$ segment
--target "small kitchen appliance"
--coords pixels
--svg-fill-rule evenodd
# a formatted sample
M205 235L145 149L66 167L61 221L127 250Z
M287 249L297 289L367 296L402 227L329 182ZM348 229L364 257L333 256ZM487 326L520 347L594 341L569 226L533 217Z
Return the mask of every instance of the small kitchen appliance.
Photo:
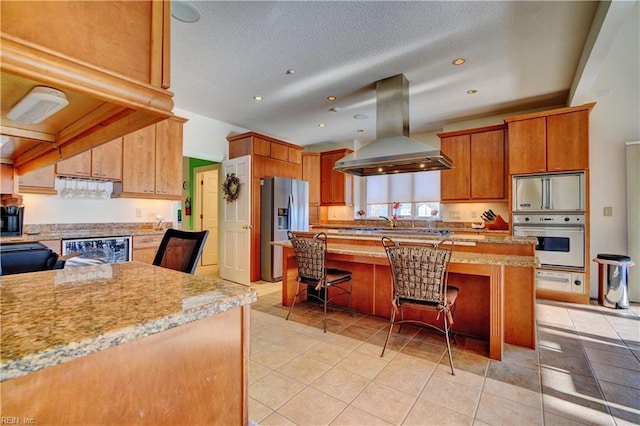
M0 209L0 221L1 227L0 236L18 236L22 235L23 227L24 206L2 206Z

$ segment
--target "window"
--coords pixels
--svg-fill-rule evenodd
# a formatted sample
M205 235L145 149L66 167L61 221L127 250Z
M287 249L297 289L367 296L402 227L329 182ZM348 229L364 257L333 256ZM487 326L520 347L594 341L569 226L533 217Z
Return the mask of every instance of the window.
M399 218L413 218L436 219L440 218L440 173L436 171L372 176L367 177L367 217L374 218L380 216L391 217L395 214ZM399 208L394 211L392 203L400 203Z

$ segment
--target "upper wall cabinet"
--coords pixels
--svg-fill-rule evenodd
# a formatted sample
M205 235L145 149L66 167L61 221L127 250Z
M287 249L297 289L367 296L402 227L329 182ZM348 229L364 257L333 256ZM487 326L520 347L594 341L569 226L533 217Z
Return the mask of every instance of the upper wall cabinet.
M173 102L169 89L170 2L148 0L134 1L118 0L103 2L59 1L53 2L37 1L2 2L0 45L2 135L10 137L8 145L2 149L2 157L12 161L18 175L69 158L114 139L172 116ZM7 119L6 113L33 88L40 85L57 89L64 93L69 103L65 108L38 124L29 124Z
M334 163L354 151L347 149L341 149L321 153L320 160L320 202L321 206L353 206L353 175L340 172L334 170Z
M508 141L509 155L508 164L510 174L521 174L564 171L584 170L589 168L588 150L589 146L589 114L595 103L577 107L565 108L520 116L504 119L508 126Z
M309 224L313 225L320 223L320 153L306 153L302 152L302 179L309 182Z
M56 165L56 174L61 176L88 177L109 180L114 180L118 181L122 179L122 137L114 140L88 151L82 153L68 159L60 161Z
M35 193L51 195L57 194L55 187L55 165L49 165L27 173L20 175L18 179L19 185L19 193Z
M186 120L175 117L145 128L144 128L123 137L122 184L113 186L117 196L131 198L153 198L179 200L182 198L182 126Z
M501 201L506 199L505 183L506 179L505 158L504 125L437 134L441 139L441 150L452 159L455 168L441 171L441 201L461 201L492 200Z

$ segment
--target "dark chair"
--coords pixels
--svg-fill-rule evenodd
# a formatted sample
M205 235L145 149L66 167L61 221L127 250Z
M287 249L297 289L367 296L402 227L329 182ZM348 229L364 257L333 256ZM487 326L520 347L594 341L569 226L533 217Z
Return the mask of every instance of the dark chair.
M455 375L450 343L450 336L459 288L448 286L448 268L453 246L452 240L444 240L434 244L397 244L387 237L383 237L382 242L388 258L392 277L392 306L389 330L381 355L383 356L395 323L400 325L399 333L403 323L413 323L429 327L444 333L452 375ZM403 307L408 307L418 310L427 310L437 312L436 319L443 318L443 328L423 321L408 319L404 319ZM400 321L396 321L396 314L400 312ZM443 245L445 241L450 244Z
M350 298L352 290L351 272L333 268L326 268L325 264L327 241L326 233L319 233L315 235L289 232L288 236L291 241L295 254L298 267L298 275L296 293L286 318L288 320L297 298L304 292L308 298L316 299L323 304L324 333L326 333L327 308L330 302L341 295L347 294L347 303L346 308L353 317L350 307ZM313 287L316 292L309 292L309 287Z
M167 229L164 235L153 262L153 265L193 274L196 270L197 264L202 252L208 234L207 230L199 232L177 230L175 229Z

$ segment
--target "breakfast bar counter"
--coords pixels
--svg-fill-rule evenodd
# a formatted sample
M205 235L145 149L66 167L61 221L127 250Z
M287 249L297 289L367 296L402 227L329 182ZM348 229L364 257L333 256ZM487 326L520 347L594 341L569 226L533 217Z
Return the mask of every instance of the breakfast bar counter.
M196 276L137 262L128 262L3 276L1 287L1 321L2 341L0 367L2 417L30 418L37 424L180 424L187 420L194 424L207 424L225 419L234 424L247 422L247 375L250 304L257 300L257 294L249 288L229 282Z
M454 328L457 332L480 338L488 342L488 354L492 359L501 360L505 342L530 348L536 348L535 327L535 299L534 272L537 262L534 253L534 240L503 237L487 241L482 237L454 236L447 237L453 240L454 248L449 270L449 284L460 288ZM340 236L329 234L327 248L327 266L352 271L353 290L350 303L351 309L364 314L389 318L391 311L391 275L386 254L379 237ZM297 266L293 249L289 240L272 243L283 248L282 304L289 307L296 292ZM424 236L403 236L401 241L426 241ZM346 304L346 298L337 298L338 304ZM422 314L407 311L407 316Z

